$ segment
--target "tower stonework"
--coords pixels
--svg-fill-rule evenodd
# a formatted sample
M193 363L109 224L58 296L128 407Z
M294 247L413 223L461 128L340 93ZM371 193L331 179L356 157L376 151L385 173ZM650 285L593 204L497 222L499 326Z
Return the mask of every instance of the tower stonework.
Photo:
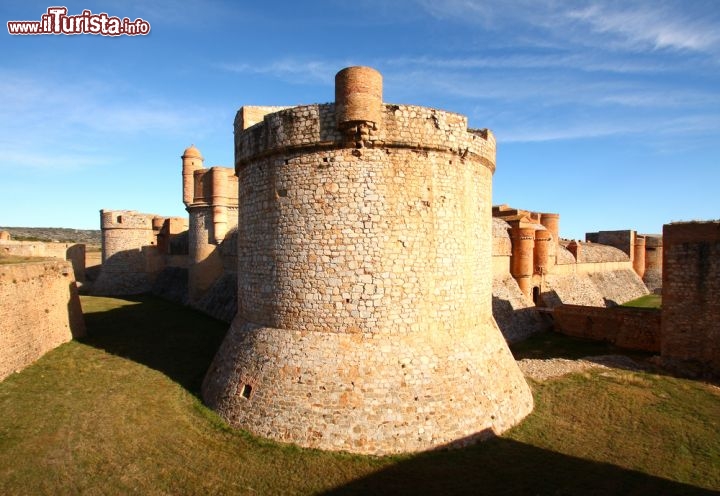
M188 247L190 262L188 273L188 295L191 303L198 301L227 270L226 265L219 247L236 227L237 219L237 179L232 168L216 166L204 169L201 152L192 144L182 154L183 176L183 200L189 215L189 234Z
M446 445L463 445L513 427L533 409L532 395L493 318L491 310L492 273L491 250L491 183L495 165L495 138L489 131L468 129L465 116L429 108L382 103L382 77L371 68L347 68L336 76L336 103L294 107L265 115L262 121L244 130L242 109L236 122L235 157L239 188L238 250L238 313L204 380L203 400L231 424L272 439L315 448L381 454L424 450Z

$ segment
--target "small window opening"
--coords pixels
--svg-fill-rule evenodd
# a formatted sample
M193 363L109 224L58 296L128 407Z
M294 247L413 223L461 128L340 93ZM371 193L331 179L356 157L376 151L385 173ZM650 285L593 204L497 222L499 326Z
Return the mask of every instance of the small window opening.
M540 288L536 286L537 287L533 287L532 296L533 303L537 306L540 299Z
M249 399L252 393L252 386L248 384L244 384L241 391L241 396L246 399Z

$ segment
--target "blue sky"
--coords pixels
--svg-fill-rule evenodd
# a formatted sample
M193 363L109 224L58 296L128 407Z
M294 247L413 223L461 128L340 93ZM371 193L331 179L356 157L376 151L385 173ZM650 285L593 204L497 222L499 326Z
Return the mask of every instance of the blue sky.
M151 24L151 35L134 37L68 36L22 36L0 35L0 225L99 228L99 209L131 209L165 215L185 215L181 199L180 154L193 142L202 152L208 165L233 165L233 117L241 105L290 105L332 101L334 73L348 65L371 65L384 74L384 101L442 108L468 115L471 127L488 127L495 132L499 144L492 202L561 214L561 236L580 239L586 231L633 228L643 232L660 232L664 222L720 218L720 2L716 0L651 0L593 1L515 0L491 2L477 0L315 1L89 1L63 3L73 15L85 10L133 19L141 17ZM1 3L2 20L38 20L52 4L28 0Z

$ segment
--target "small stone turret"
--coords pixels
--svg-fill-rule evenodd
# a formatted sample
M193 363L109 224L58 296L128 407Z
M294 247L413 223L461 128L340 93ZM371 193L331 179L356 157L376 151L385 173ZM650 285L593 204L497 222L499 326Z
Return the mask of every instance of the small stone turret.
M520 221L511 223L512 254L511 257L511 274L516 280L520 289L527 298L531 298L533 269L534 263L535 228L531 227L525 227Z
M645 271L646 257L646 238L642 236L636 236L635 237L633 249L633 268L641 279L644 275Z
M554 260L551 261L550 253L551 251L551 246L554 241L552 234L546 229L539 229L535 231L534 250L534 273L541 275L547 274L549 270L554 264ZM554 249L553 251L553 259L554 257Z
M344 69L337 73L335 81L336 116L338 128L343 131L353 128L356 132L358 126L362 127L375 128L382 122L382 75L377 71L369 67L356 66Z
M548 269L551 269L557 262L557 255L560 237L559 236L559 231L560 215L556 213L542 213L540 217L540 224L543 225L553 238L548 248Z
M182 188L183 194L183 201L186 207L190 205L193 201L194 195L194 171L202 169L204 160L199 150L195 145L191 145L190 147L186 148L182 156L182 174L183 184Z

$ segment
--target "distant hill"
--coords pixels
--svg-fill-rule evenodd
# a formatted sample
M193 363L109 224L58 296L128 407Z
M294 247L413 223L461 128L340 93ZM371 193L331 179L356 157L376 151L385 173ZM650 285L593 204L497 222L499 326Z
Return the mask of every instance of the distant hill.
M101 230L86 230L66 228L44 227L8 227L0 226L0 231L9 231L12 240L23 241L36 241L53 242L76 243L84 243L90 245L101 245Z

